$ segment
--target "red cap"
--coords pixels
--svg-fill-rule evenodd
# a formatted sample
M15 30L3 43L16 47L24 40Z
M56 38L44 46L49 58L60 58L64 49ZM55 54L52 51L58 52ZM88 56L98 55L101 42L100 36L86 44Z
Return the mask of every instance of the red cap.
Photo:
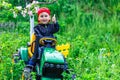
M50 10L49 9L44 7L45 8L42 8L38 9L38 17L40 13L45 12L49 14L50 16Z

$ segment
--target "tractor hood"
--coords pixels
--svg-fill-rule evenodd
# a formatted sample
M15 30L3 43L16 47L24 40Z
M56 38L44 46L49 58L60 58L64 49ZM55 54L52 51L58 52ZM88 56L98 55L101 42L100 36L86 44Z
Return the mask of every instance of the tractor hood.
M63 54L57 51L53 48L45 48L44 53L44 61L50 63L54 63L58 64L56 63L63 64L64 64L64 56L62 55Z

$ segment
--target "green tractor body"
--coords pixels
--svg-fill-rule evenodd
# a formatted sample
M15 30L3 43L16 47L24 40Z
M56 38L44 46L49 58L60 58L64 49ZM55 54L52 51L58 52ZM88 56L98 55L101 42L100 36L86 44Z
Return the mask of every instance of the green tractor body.
M39 62L39 64L38 62L35 68L36 70L36 74L39 75L41 76L36 79L37 80L62 80L62 73L64 70L65 60L63 55L61 55L63 54L59 52L53 48L46 48L48 47L44 48L44 50L42 54L42 56ZM26 63L29 59L28 54L28 49L26 48L22 48L24 47L20 48L20 55L21 59L25 61Z
M59 52L52 48L45 48L44 53L42 56L42 61L40 65L41 65L40 70L40 74L42 74L43 75L41 79L42 80L62 80L60 79L62 75L61 75L63 71L65 60L64 62L64 58L63 55Z
M44 58L45 62L56 63L56 64L59 63L63 64L64 62L63 55L59 52L52 48L45 48L43 56L43 60Z
M26 63L28 60L28 49L26 48L21 47L20 50L20 55L21 59L25 61Z

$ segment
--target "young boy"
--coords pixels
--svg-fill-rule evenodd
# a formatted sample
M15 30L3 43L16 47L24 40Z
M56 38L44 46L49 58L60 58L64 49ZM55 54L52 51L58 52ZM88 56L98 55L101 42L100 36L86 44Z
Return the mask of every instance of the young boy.
M57 23L55 15L52 17L52 22L54 22L50 24L50 18L51 20L50 15L50 10L47 8L40 8L38 11L38 26L37 24L34 28L34 32L35 36L39 36L41 38L45 36L54 37L54 35L53 34L59 31L59 24ZM39 53L34 51L34 53L28 64L24 70L24 75L28 75L33 67L34 65L35 67L36 62L38 55L37 57L38 54ZM39 44L34 44L37 45Z

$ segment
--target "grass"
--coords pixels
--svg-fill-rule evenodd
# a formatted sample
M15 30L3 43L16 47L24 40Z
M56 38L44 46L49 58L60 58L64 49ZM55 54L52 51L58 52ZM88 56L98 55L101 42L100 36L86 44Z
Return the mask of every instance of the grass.
M72 73L76 75L76 80L119 80L120 78L120 59L119 61L120 53L120 25L120 19L119 15L115 10L119 9L115 7L113 8L110 6L115 6L117 3L112 0L110 0L110 2L105 5L102 3L106 1L101 0L101 2L104 7L99 7L100 9L96 8L99 6L96 3L92 1L92 2L85 6L83 6L85 3L83 5L79 5L77 2L75 6L72 6L72 10L71 14L63 13L61 13L58 21L60 24L60 31L54 36L57 36L58 44L61 44L70 43L71 46L69 55L67 58L68 64L71 71L70 75L65 74L67 78L65 79L67 80L71 80ZM5 79L3 80L8 80L13 79L11 80L16 80L20 77L21 73L18 70L23 70L21 66L17 71L17 69L14 69L14 66L19 67L20 65L21 64L13 65L11 62L12 54L15 53L18 48L22 46L26 46L26 44L29 40L29 26L28 22L20 22L17 26L16 30L9 32L10 31L1 32L0 35L0 80ZM111 8L109 10L108 8L103 12L98 12L102 9L103 11L107 5ZM13 69L13 71L11 74L11 69ZM91 7L93 8L91 10L90 6ZM108 12L106 11L110 11L110 13ZM9 75L9 76L6 75L10 74ZM114 3L113 5L111 4Z
M74 73L76 73L77 80L98 80L115 80L120 79L120 77L116 74L119 74L120 72L119 68L120 69L119 65L120 65L119 61L119 57L120 49L119 51L120 45L119 38L120 30L119 25L120 27L119 19L116 15L111 18L108 19L110 20L105 20L100 17L99 18L97 17L93 19L92 18L93 22L88 22L89 26L81 24L79 22L78 26L76 22L72 23L76 25L72 26L70 27L72 28L66 28L66 31L64 32L67 32L71 33L70 38L71 39L68 39L71 45L70 53L68 59L67 59L69 63L71 69L74 69ZM68 36L68 34L66 33L64 35ZM77 19L79 19L78 16ZM82 20L84 20L83 18Z

